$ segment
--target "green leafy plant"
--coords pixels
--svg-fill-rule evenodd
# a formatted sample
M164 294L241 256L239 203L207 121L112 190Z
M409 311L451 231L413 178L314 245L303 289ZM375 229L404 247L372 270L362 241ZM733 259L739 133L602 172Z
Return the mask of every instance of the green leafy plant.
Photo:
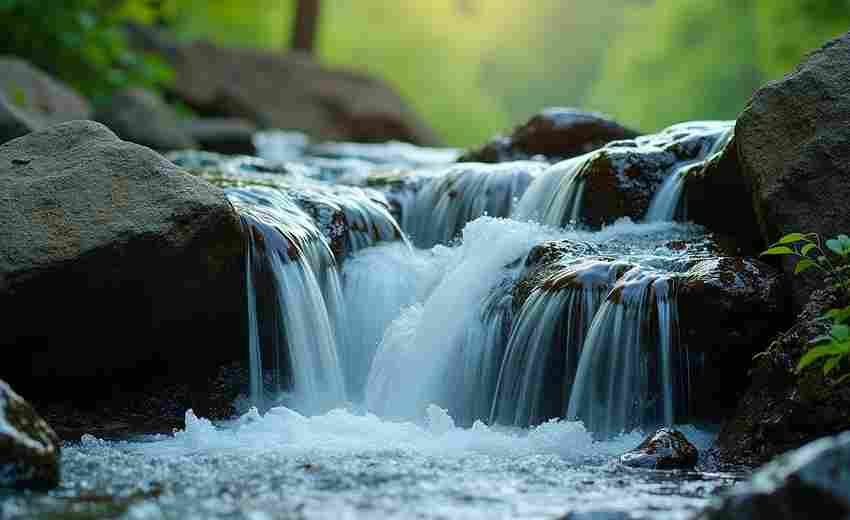
M159 58L136 51L129 45L123 24L129 20L144 21L155 8L154 3L146 0L0 0L0 17L3 21L4 33L0 41L0 55L14 55L27 60L75 87L84 94L97 100L124 86L135 85L155 88L171 79L171 70Z
M792 256L798 258L794 273L798 274L814 269L819 271L826 277L831 279L836 287L850 293L850 281L847 274L847 269L850 264L850 237L843 234L823 242L817 233L793 233L783 237L761 255L766 256ZM850 306L842 308L832 309L819 319L831 321L830 334L816 337L810 342L814 346L803 355L796 368L797 374L809 367L822 363L823 374L830 375L837 370L846 359L850 359ZM850 374L846 374L836 381L841 382L850 378Z

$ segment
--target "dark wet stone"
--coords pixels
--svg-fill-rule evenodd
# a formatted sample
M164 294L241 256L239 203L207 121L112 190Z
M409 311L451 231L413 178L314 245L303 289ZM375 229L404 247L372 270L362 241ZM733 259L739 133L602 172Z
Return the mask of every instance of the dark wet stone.
M732 493L720 499L695 518L699 520L718 520L731 518L743 520L769 519L782 520L792 520L814 518L850 519L850 432L838 436L821 439L780 457L755 473L748 482L735 488Z
M501 162L526 159L539 155L551 160L571 158L598 149L610 142L638 137L638 133L622 126L603 114L582 111L570 108L553 107L536 114L527 122L516 128L510 137L498 136L479 149L467 153L460 160L466 162Z
M765 351L751 363L751 382L741 397L734 413L723 425L717 441L721 457L725 462L754 465L765 463L777 455L794 449L825 435L835 434L850 429L850 382L837 385L816 367L797 374L795 370L800 358L810 347L813 339L829 332L829 322L819 319L829 309L846 305L850 302L841 291L830 289L815 292L792 326L773 342L765 341L759 344L759 350Z
M51 428L24 399L14 392L8 384L0 380L0 487L47 489L57 486L60 479L60 450L59 439Z
M738 257L720 257L699 262L678 279L679 348L693 356L700 356L700 372L690 390L692 412L700 418L718 421L734 410L742 389L748 385L751 360L787 322L784 281L778 270L758 260Z
M688 440L684 434L674 429L663 428L648 437L635 449L620 456L619 462L625 466L637 468L662 470L681 469L693 469L697 464L699 457L698 450Z
M749 181L742 175L738 155L737 140L733 137L720 153L707 162L704 168L696 168L687 175L684 196L688 219L734 240L738 249L744 254L752 255L760 253L766 244L759 227L753 207L753 195ZM717 209L722 204L722 211Z

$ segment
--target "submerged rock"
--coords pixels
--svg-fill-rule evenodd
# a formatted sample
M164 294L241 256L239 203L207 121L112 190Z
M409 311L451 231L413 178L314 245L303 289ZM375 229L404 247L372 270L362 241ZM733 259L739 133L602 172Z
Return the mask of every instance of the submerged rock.
M747 483L737 487L730 495L718 500L697 518L701 520L718 520L732 518L743 520L765 519L790 520L809 518L826 518L845 519L850 518L850 432L838 436L821 439L780 457L755 473Z
M636 138L639 133L622 126L603 114L581 111L571 108L551 107L535 115L527 122L515 129L510 137L497 137L479 149L467 153L460 160L466 162L501 162L525 159L539 155L551 160L571 158L597 149L613 141Z
M759 344L766 351L757 357L751 370L751 383L741 397L734 413L723 425L717 441L721 457L727 462L742 464L761 464L786 451L795 449L822 436L850 430L850 382L836 385L816 367L797 374L795 368L801 356L810 348L812 339L828 333L830 325L828 321L818 319L829 309L850 304L840 290L831 289L816 292L790 329L771 343L764 341Z
M4 78L0 85L0 143L46 127L51 124L78 119L88 119L91 115L91 108L88 102L70 87L23 60L9 56L0 58L0 78Z
M765 241L771 243L790 232L817 232L825 239L848 232L850 225L850 134L846 126L850 116L850 33L845 33L812 53L793 71L780 80L769 83L755 93L736 124L736 139L743 173L752 187L755 209ZM801 309L819 278L794 277L794 258L783 259L783 269L794 289L795 309Z
M138 44L147 50L158 53L175 69L175 79L169 87L173 94L201 114L207 116L245 118L265 128L280 128L302 131L317 139L380 142L394 139L425 145L439 145L439 138L386 82L363 74L324 66L305 54L221 47L205 41L178 43L151 29L134 26L132 32Z
M691 356L698 356L700 369L697 384L691 386L690 391L692 413L701 418L719 420L734 410L741 391L748 383L748 373L752 358L786 322L784 287L782 277L778 270L758 260L738 257L720 257L699 262L679 278L677 292L680 348Z
M661 428L647 438L636 448L620 456L618 461L625 466L638 468L664 470L677 469L693 469L697 464L699 457L698 449L690 443L684 434L677 430L666 428Z
M95 114L94 119L106 125L122 139L161 151L179 150L197 148L197 144L182 126L176 113L157 94L140 88L127 88L117 92L104 104L99 107Z
M149 149L119 139L103 125L89 121L73 121L39 131L0 146L0 260L0 306L4 312L0 341L4 354L4 376L34 400L49 397L61 387L66 397L96 395L118 380L125 389L151 382L155 378L190 380L223 362L243 357L244 336L243 238L239 218L221 190L192 176Z
M57 486L60 479L60 450L59 439L51 428L24 399L14 392L8 384L0 380L0 487L47 489Z

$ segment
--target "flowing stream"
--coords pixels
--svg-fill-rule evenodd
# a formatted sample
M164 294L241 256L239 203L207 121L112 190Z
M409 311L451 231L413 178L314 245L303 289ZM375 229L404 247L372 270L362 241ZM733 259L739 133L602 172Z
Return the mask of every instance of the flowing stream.
M681 188L664 183L644 224L625 219L595 232L575 226L583 198L582 157L549 167L533 162L445 167L457 154L403 147L328 146L310 151L304 141L288 134L264 134L257 141L267 159L295 162L275 169L255 161L228 162L214 174L227 180L227 194L240 214L247 241L245 254L249 342L244 349L251 376L246 383L243 416L217 425L187 410L185 428L172 434L107 442L88 435L63 449L63 485L48 496L0 496L0 518L248 518L555 518L568 513L607 512L618 518L688 518L715 493L737 481L734 475L706 472L657 473L627 469L615 464L616 456L635 447L656 426L677 424L702 451L712 446L712 426L690 427L688 386L699 374L698 360L677 348L676 275L687 267L687 253L670 244L702 240L702 229L673 221ZM387 167L382 161L427 172L422 180L377 191L368 188L373 170ZM543 244L576 244L542 275L533 264ZM718 151L715 141L699 155L701 160ZM528 282L528 294L519 299L517 288ZM683 165L676 165L668 176L679 177Z

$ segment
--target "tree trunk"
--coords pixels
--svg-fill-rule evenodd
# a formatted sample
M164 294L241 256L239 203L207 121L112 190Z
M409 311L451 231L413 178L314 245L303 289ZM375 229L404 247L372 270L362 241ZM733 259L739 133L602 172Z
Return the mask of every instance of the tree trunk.
M320 0L297 0L291 49L295 50L302 51L312 54L314 52L318 28L320 5Z

